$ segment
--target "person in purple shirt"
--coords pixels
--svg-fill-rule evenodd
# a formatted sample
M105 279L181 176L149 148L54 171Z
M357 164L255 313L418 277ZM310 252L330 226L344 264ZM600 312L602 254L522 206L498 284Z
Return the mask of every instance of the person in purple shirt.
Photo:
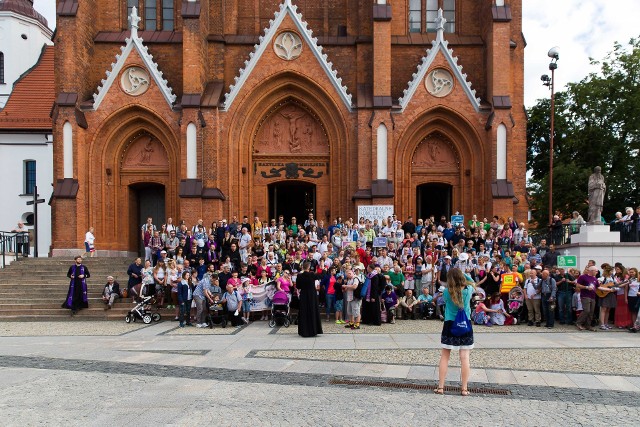
M387 312L387 323L395 323L395 312L398 305L398 300L397 296L393 290L393 286L390 284L385 285L385 291L382 295L382 299L384 302L385 308Z
M598 282L596 277L598 270L595 265L592 265L587 268L586 273L581 275L578 279L575 287L580 290L580 296L583 310L576 322L577 328L582 331L587 329L595 331L595 328L592 328L592 320L595 308L596 295L595 290L598 286Z

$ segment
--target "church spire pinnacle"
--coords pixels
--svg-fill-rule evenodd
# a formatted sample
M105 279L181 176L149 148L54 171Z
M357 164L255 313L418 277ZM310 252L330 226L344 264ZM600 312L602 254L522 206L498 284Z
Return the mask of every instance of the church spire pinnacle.
M441 7L438 11L438 15L435 21L436 25L437 33L437 38L441 40L445 39L444 38L443 34L444 32L444 28L447 21L445 17L444 19L443 13L443 9Z
M132 8L131 14L128 18L131 28L131 37L133 38L137 38L138 36L137 31L139 27L138 28L138 23L139 23L141 19L138 15L137 13L137 9L134 5Z

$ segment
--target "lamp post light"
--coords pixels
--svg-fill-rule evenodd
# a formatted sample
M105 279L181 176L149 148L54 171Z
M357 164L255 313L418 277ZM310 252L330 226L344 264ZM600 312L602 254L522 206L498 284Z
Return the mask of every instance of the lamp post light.
M554 80L554 74L557 67L557 62L559 59L559 49L557 46L552 48L548 51L548 56L552 59L549 65L549 69L551 72L551 77L545 74L541 76L541 78L543 85L549 87L551 91L551 101L550 124L550 155L549 178L549 224L553 224L553 171L554 149L554 127L555 105Z

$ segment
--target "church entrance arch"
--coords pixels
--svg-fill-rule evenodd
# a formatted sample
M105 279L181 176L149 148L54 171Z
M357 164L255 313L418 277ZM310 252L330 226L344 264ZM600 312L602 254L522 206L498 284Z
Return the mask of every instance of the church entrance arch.
M416 199L415 212L419 218L427 218L433 214L438 221L443 215L449 218L453 210L459 210L459 207L454 207L455 201L454 196L460 197L460 160L458 152L453 143L443 134L439 132L432 132L417 145L412 158L411 179L414 184Z
M150 217L154 219L154 224L159 224L159 221L164 222L165 214L165 186L161 184L149 183L138 183L129 186L130 200L130 239L129 246L130 250L134 248L140 255L144 255L144 249L141 231L141 225L146 223L147 218Z
M452 198L453 188L451 184L433 183L422 184L417 186L416 195L416 204L417 218L427 219L432 215L437 222L444 215L449 221L452 211Z
M269 199L269 217L276 219L282 214L288 224L294 216L299 224L303 224L310 213L316 215L315 209L316 199L316 185L308 182L300 181L283 181L268 185Z
M258 126L253 144L252 160L253 164L253 205L256 213L267 213L270 219L275 219L282 214L288 224L293 215L299 220L306 219L309 213L313 213L318 218L323 218L328 215L331 197L329 169L330 153L329 138L322 122L316 114L304 103L294 99L287 99L277 104L267 113ZM325 207L325 212L316 212L316 206Z
M128 250L144 254L144 248L142 242L141 225L145 223L147 218L151 217L158 230L166 218L167 206L167 197L166 190L171 184L170 179L168 155L162 143L153 135L142 130L131 139L129 143L124 146L121 160L120 173L121 188L126 186L128 190L128 197L125 203L128 221Z

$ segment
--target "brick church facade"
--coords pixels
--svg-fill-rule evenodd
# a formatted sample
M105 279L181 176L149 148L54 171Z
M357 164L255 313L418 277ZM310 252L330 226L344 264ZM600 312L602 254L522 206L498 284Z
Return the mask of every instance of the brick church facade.
M158 225L168 216L192 224L201 217L208 223L215 219L258 215L261 219L314 213L319 220L355 216L359 205L392 205L400 218L454 214L527 218L525 194L526 118L523 103L524 46L521 0L120 0L59 0L55 38L56 100L52 111L54 139L53 254L63 255L82 246L85 231L94 226L97 248L119 254L138 250L141 223L150 215Z

